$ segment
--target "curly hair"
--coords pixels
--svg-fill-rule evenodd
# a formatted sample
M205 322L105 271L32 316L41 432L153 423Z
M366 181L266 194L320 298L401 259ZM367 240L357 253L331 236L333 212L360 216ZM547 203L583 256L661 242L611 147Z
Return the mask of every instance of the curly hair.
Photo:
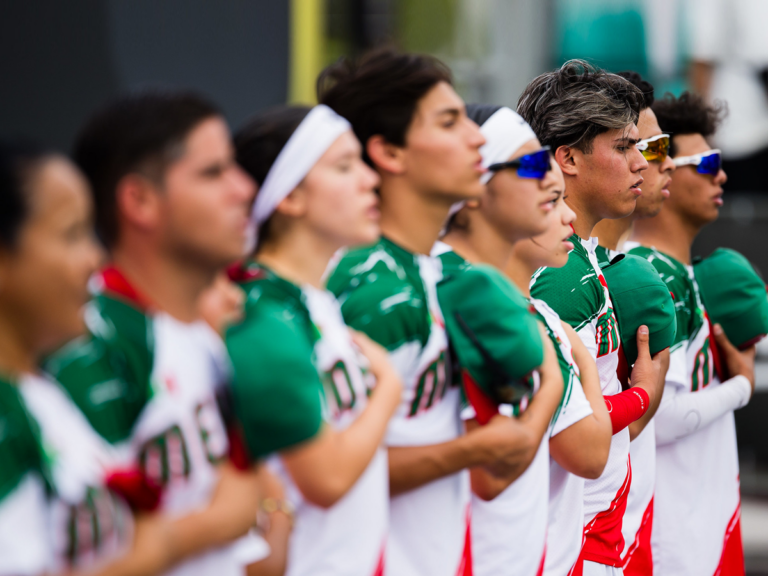
M356 135L363 146L365 160L370 164L370 160L365 152L365 144L373 135L381 135L389 143L399 146L403 146L419 101L436 85L441 82L452 84L451 72L442 62L430 56L397 52L393 48L385 47L365 54L358 60L343 58L326 68L320 75L317 82L318 102L327 105L350 122Z
M597 68L582 60L570 60L558 69L538 76L526 88L520 97L517 111L531 126L542 144L550 146L553 151L562 146L573 147L590 154L595 137L610 130L623 129L637 121L643 105L643 95L639 89L622 77Z
M630 82L640 90L643 96L642 110L643 109L651 108L655 100L654 93L654 88L652 84L646 80L644 80L640 74L634 71L623 71L616 74Z
M676 156L675 135L694 134L700 134L706 138L713 135L727 114L727 106L725 102L708 103L699 95L687 91L676 97L669 92L660 100L655 101L652 108L657 117L661 129L672 136L670 150L672 156Z

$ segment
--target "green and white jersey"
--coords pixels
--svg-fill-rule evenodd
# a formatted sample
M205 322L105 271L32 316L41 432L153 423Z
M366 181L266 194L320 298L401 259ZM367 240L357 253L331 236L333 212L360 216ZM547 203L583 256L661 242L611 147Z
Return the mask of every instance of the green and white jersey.
M389 426L386 442L389 446L414 446L435 444L455 439L463 431L459 415L459 388L450 385L446 369L447 338L435 288L442 275L440 261L429 256L413 254L384 238L368 247L347 251L329 277L328 287L339 299L346 324L361 331L389 350L391 360L404 382L402 401ZM469 499L468 473L462 471L390 499L390 533L386 553L387 572L400 576L441 576L455 573L460 565L466 529L466 509Z
M219 480L217 465L227 457L229 445L216 394L223 389L229 377L226 351L220 339L204 322L183 323L163 312L154 313L116 268L107 268L93 281L97 294L86 310L87 335L70 343L47 361L46 367L62 384L96 430L113 445L123 467L137 467L151 480L162 488L160 510L172 517L187 515L209 503ZM230 545L207 552L184 562L167 573L176 576L199 575L215 573L219 576L242 574L244 558L258 558L262 548L255 536L249 536Z
M259 264L249 264L240 274L240 284L246 294L245 313L242 321L228 330L226 340L233 364L235 409L252 458L264 458L313 439L326 424L342 431L351 425L366 408L369 389L365 359L354 346L337 301L331 293L308 285L300 287L280 277ZM286 485L287 498L296 503L296 516L290 542L287 575L292 576L373 576L380 563L387 535L389 490L386 451L380 447L363 474L345 496L330 508L324 509L307 502L277 457L270 461Z
M565 266L561 268L542 268L533 275L531 282L531 295L546 302L563 320L574 328L596 362L603 394L607 396L620 393L622 389L617 373L620 339L617 324L608 290L596 256L597 238L583 240L574 234L569 238L574 247ZM585 559L613 566L621 565L620 553L624 546L621 527L631 476L629 465L629 431L625 429L613 436L608 461L602 475L597 480L586 480L584 491Z
M0 378L0 574L22 575L96 569L125 552L129 546L132 533L132 516L126 504L104 486L115 458L107 443L95 433L75 405L58 384L44 377L27 374L16 383Z

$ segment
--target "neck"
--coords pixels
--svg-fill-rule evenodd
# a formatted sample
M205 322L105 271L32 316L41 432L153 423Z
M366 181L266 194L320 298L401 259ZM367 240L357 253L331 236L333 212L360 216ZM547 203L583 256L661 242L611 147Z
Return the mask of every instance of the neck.
M415 189L407 182L400 179L389 179L385 176L382 181L380 199L381 218L380 222L382 234L400 246L413 253L429 255L446 220L450 207L450 202L446 199L435 200L435 196L427 195Z
M513 244L507 239L499 235L481 216L470 218L469 226L465 229L454 228L443 238L444 242L452 247L456 253L472 263L484 263L495 267L500 270L504 270L511 255Z
M691 247L700 230L698 226L686 221L664 206L659 214L652 218L642 219L635 221L630 239L646 247L654 247L687 265L691 264Z
M13 311L6 314L4 310L0 315L0 373L13 376L36 371L36 355L32 346L27 345L23 334L18 328L20 324L14 321L15 315Z
M154 307L165 312L183 322L193 322L199 318L198 302L201 294L213 281L218 269L203 267L192 259L175 258L156 248L140 242L131 243L124 242L112 251L112 261L140 294L148 298Z
M258 253L256 259L268 267L279 276L299 286L307 284L319 289L323 289L323 278L329 262L340 246L334 245L302 229L295 229L289 234L285 234L275 243L265 245Z
M586 200L589 194L576 189L575 183L570 177L566 181L566 192L567 198L565 202L576 213L576 218L572 225L575 233L582 239L589 239L596 224L602 220L602 217L594 214Z
M592 231L593 235L598 237L599 245L611 250L617 250L625 236L632 226L632 222L631 217L616 219L605 219L598 222Z
M530 289L529 289L531 278L539 267L523 259L513 250L504 273L508 276L526 298L530 298Z

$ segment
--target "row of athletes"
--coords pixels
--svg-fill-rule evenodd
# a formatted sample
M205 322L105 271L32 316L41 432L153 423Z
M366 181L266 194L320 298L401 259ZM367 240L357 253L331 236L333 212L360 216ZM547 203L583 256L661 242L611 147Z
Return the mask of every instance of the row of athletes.
M253 118L231 138L220 110L191 92L143 92L118 99L89 120L74 146L74 164L59 155L18 143L2 145L0 167L0 574L232 574L451 576L467 575L744 574L739 523L738 466L733 411L747 403L754 389L754 340L768 330L766 288L740 256L723 250L692 267L691 244L702 227L717 218L725 175L708 143L721 112L690 93L653 102L653 88L634 73L612 75L575 60L532 81L517 108L463 104L444 65L428 57L382 50L326 68L318 81L319 106L272 109ZM710 292L698 289L707 277L716 279Z

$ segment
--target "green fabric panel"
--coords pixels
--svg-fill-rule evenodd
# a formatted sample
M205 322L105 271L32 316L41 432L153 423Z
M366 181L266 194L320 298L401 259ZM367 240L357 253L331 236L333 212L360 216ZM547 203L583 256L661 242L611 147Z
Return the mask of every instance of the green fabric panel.
M23 400L15 384L0 378L0 501L14 491L28 473L37 473L44 478L42 452L39 442L39 433L36 429L36 424L24 406Z
M765 284L745 257L736 251L725 248L718 248L709 256L694 264L694 271L704 305L713 323L720 323L730 341L738 347L753 341L758 337L768 333L768 301Z
M563 380L563 393L557 409L551 420L552 423L555 423L565 405L570 397L574 381L578 379L571 364L567 360L564 355L561 348L561 340L557 335L549 326L543 315L533 307L533 312L535 316L541 323L544 327L553 345L556 352L561 373Z
M607 249L605 247L598 245L595 250L596 254L597 260L601 268L610 264L610 256Z
M629 251L630 254L642 257L649 261L657 271L661 279L666 285L674 302L676 318L676 330L673 348L690 339L700 327L701 322L695 312L697 307L694 288L684 265L670 256L660 252L653 248L638 246Z
M409 342L418 341L424 347L429 337L431 324L426 293L415 256L383 237L379 242L371 246L350 251L342 259L328 280L327 287L339 299L344 319L348 326L365 333L372 339L391 351Z
M235 413L241 425L251 458L259 459L317 436L323 421L323 391L321 378L314 363L314 347L316 332L300 299L300 289L270 274L266 277L243 285L247 295L245 315L242 321L228 329L225 339L234 369L233 390ZM289 291L280 283L287 284L293 288Z
M483 390L490 392L492 398L498 398L493 391L497 383L496 373L490 369L480 352L459 323L455 315L460 315L482 346L501 367L509 378L519 381L540 365L543 360L542 342L535 318L530 311L528 303L510 281L493 267L484 265L472 265L448 276L437 285L437 294L445 320L447 332L461 367L468 370L473 378Z
M574 245L566 265L560 268L546 268L535 274L531 289L532 297L545 301L560 317L564 321L578 331L597 317L605 302L605 294L586 250L581 243L578 236L574 235L569 239Z
M44 364L45 369L61 383L98 433L111 443L122 442L130 437L133 427L144 407L152 396L150 381L154 362L154 345L151 318L134 306L118 297L102 293L90 303L89 324L91 329L86 335L68 344L47 359Z

